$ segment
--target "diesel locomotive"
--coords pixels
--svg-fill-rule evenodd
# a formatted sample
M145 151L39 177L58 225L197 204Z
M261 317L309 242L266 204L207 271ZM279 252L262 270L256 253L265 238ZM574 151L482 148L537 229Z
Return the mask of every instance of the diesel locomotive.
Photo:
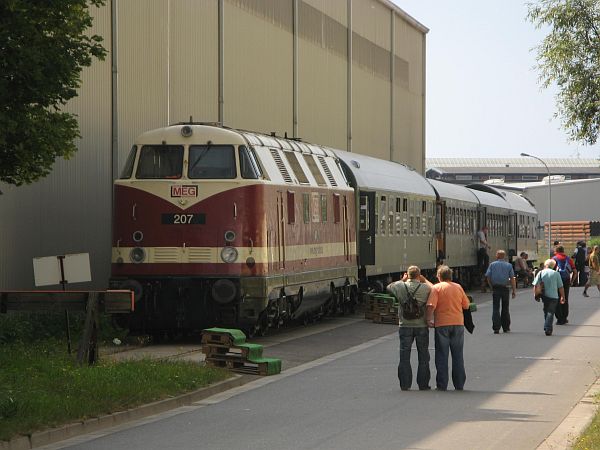
M483 185L465 187L430 181L405 165L276 136L232 129L215 124L189 122L149 131L138 136L119 179L114 182L114 204L111 287L132 289L135 294L135 312L127 319L130 330L154 333L192 330L213 325L234 326L256 334L293 320L309 320L322 315L353 311L362 291L379 290L413 263L432 274L439 262L451 264L459 281L468 283L476 272L476 230L487 224L493 244L514 253L524 251L536 256L537 218L534 206L518 195Z

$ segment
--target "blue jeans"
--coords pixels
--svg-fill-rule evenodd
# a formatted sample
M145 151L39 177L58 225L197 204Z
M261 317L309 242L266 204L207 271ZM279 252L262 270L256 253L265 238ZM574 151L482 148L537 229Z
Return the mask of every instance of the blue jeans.
M400 345L399 356L398 375L401 389L405 390L410 389L412 382L412 369L410 359L413 340L416 340L416 345L418 358L417 383L420 389L429 389L430 371L429 365L430 357L428 348L429 342L429 329L426 327L399 327L399 334Z
M464 325L451 325L449 326L441 326L435 328L435 362L437 374L436 375L436 385L439 390L446 390L448 383L448 358L450 352L452 356L452 379L455 389L462 390L466 380L466 374L464 366L463 352L464 338Z
M505 331L510 330L510 322L511 324L509 309L509 289L504 286L493 286L493 290L492 294L493 298L492 326L494 331L498 331L501 327ZM500 306L501 308L501 314L500 311Z
M544 332L553 332L553 325L554 317L559 301L558 299L550 298L551 297L542 296L543 305L544 321L545 319L544 326Z

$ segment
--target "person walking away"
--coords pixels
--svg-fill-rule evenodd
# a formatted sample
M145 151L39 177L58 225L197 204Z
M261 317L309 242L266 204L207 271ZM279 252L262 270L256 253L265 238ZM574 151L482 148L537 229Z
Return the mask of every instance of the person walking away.
M483 226L482 229L477 232L478 251L477 252L477 263L480 271L481 281L481 288L482 292L486 292L485 273L487 269L489 264L489 260L488 249L491 248L487 240L487 234L488 230L487 226Z
M555 256L556 251L556 247L560 245L561 244L560 241L555 241L554 240L553 245L550 251L550 257L551 259L554 255Z
M590 271L589 273L589 277L585 285L583 293L583 297L589 297L587 291L590 286L596 285L600 293L600 246L594 245L588 259L589 267Z
M525 288L529 285L533 279L533 271L527 263L528 255L526 252L521 252L519 256L514 260L514 266L515 276L519 276L525 280Z
M555 270L556 262L554 259L547 259L544 264L544 269L537 274L533 282L535 296L535 286L540 283L543 283L543 293L541 299L543 303L544 323L544 329L546 336L551 336L553 332L554 315L558 304L564 304L565 300L561 275ZM537 302L541 300L536 298Z
M416 341L417 354L418 358L417 383L420 390L429 390L430 373L429 334L429 329L427 325L425 311L432 284L422 275L418 266L410 266L402 279L387 286L387 290L399 301L399 342L400 340L398 374L400 386L403 391L409 390L412 385L412 369L410 360L413 341ZM413 312L412 302L416 302L418 313Z
M487 283L492 287L493 308L492 317L492 326L494 334L498 334L501 327L505 333L510 332L510 326L511 322L509 308L509 289L507 285L510 282L512 289L512 298L514 299L516 295L516 282L512 265L505 260L506 254L504 250L497 250L496 255L496 260L491 263L486 272L486 277Z
M587 250L585 241L579 241L575 250L572 256L576 269L578 273L578 278L574 284L574 286L582 286L586 284L587 280L587 275L585 269L587 258Z
M439 282L431 287L431 292L427 304L427 322L430 327L435 327L435 348L436 386L438 390L443 391L447 390L448 381L448 358L450 353L452 358L452 382L456 390L463 390L466 379L463 351L464 343L464 320L463 309L469 308L469 301L463 289L459 284L452 282L452 269L444 264L437 269L437 277Z
M553 258L557 263L556 268L562 279L564 290L564 294L565 302L557 304L556 313L557 325L564 325L568 323L569 303L569 292L571 284L577 279L577 272L573 260L564 253L564 247L560 245L555 248L555 254Z

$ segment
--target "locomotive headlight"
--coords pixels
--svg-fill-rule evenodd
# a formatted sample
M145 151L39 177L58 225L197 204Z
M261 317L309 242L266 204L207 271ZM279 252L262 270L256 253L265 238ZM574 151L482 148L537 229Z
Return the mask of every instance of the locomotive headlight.
M142 263L146 258L146 253L144 249L140 247L134 247L130 252L130 258L133 263Z
M236 248L227 246L229 247L224 247L221 252L221 257L224 262L229 263L233 263L237 260L238 256L238 252Z
M229 243L235 240L236 235L234 231L230 230L229 230L225 232L224 237L225 241Z

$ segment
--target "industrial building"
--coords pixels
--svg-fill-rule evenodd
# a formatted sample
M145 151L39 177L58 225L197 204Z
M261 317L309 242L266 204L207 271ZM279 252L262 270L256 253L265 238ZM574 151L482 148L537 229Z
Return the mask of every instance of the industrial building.
M405 163L423 174L425 153L425 60L427 28L387 0L108 0L104 7L94 10L93 32L102 36L109 55L105 61L96 61L83 72L79 97L70 102L66 109L78 115L82 137L78 143L79 151L70 161L57 161L51 176L27 187L0 185L0 289L24 289L33 287L32 257L86 252L90 254L93 283L74 287L105 287L110 273L112 185L136 136L144 131L182 121L215 122L231 127L289 136L332 147Z
M484 182L488 180L498 180L508 183L533 182L542 180L548 173L545 167L538 161L532 158L521 157L523 158L426 158L426 177L452 183L465 184ZM563 175L565 180L600 178L600 160L593 158L543 158L552 175Z

